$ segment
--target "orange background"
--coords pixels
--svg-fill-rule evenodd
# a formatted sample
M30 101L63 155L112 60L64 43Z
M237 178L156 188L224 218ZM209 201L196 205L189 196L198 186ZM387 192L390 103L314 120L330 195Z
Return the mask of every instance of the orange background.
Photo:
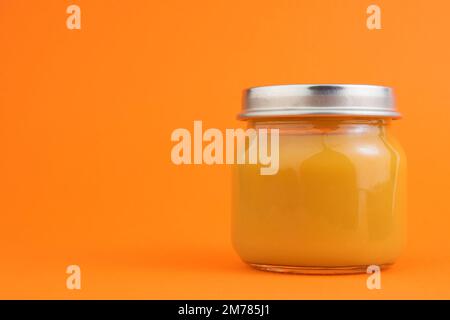
M450 55L448 14L450 5L449 1L365 1L361 0L323 1L252 0L244 1L105 1L46 1L0 0L0 298L287 298L450 298L450 218L449 185L450 97L449 93ZM174 166L170 159L170 132L179 127L192 128L193 120L203 120L204 127L231 128L243 125L234 119L240 107L242 89L250 86L287 83L367 83L394 86L404 119L394 123L394 129L407 152L409 163L409 241L407 249L395 267L382 273L382 290L369 291L365 286L367 275L345 276L291 276L254 271L241 263L231 247L229 234L230 222L231 168L227 166ZM65 267L70 264L80 265L82 272L82 290L67 291ZM366 27L366 8L374 2L382 8L382 30L369 31ZM66 7L73 3L80 5L82 14L81 30L67 30L66 25Z

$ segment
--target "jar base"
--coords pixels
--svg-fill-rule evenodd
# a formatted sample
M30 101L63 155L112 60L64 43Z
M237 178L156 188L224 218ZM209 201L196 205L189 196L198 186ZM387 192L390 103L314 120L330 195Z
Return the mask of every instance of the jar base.
M316 267L306 266L308 267L296 266L270 265L265 264L247 263L252 267L259 270L271 272L283 273L294 274L317 275L335 275L354 274L367 273L367 269L369 265L352 266L332 267ZM382 271L392 266L392 264L384 264L378 265Z

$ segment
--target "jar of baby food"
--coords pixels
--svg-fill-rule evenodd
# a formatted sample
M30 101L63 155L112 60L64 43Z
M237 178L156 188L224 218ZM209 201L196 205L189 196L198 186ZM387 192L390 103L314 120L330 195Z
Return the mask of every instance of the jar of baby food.
M258 132L262 129L278 129L278 150L269 150L279 154L279 168L277 173L272 175L261 175L260 164L243 164L235 166L233 190L232 238L234 247L244 262L256 268L268 271L303 273L332 274L366 272L367 266L374 265L384 268L392 265L399 255L405 243L406 213L405 192L406 166L404 153L389 131L391 120L399 118L394 102L392 90L387 87L367 85L282 85L251 88L245 92L243 109L238 118L248 121L248 126Z

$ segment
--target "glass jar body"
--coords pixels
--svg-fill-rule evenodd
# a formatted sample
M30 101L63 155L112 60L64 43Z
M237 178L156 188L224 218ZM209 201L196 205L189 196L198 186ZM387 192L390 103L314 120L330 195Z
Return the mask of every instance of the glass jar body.
M390 266L399 255L405 243L406 223L406 160L402 149L389 133L388 121L381 119L314 118L294 120L262 120L249 122L249 127L256 129L279 129L279 169L275 175L260 175L260 164L244 164L235 167L233 189L232 239L235 249L244 261L257 268L274 271L309 273L342 273L365 272L368 265Z

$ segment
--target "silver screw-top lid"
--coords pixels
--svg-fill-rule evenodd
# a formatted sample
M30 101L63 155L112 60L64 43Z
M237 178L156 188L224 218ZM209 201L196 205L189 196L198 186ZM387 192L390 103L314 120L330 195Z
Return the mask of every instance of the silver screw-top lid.
M344 116L367 117L400 118L395 106L392 88L372 85L338 84L315 84L304 85L282 85L255 87L245 90L243 108L238 117L243 120L255 118L290 117Z

